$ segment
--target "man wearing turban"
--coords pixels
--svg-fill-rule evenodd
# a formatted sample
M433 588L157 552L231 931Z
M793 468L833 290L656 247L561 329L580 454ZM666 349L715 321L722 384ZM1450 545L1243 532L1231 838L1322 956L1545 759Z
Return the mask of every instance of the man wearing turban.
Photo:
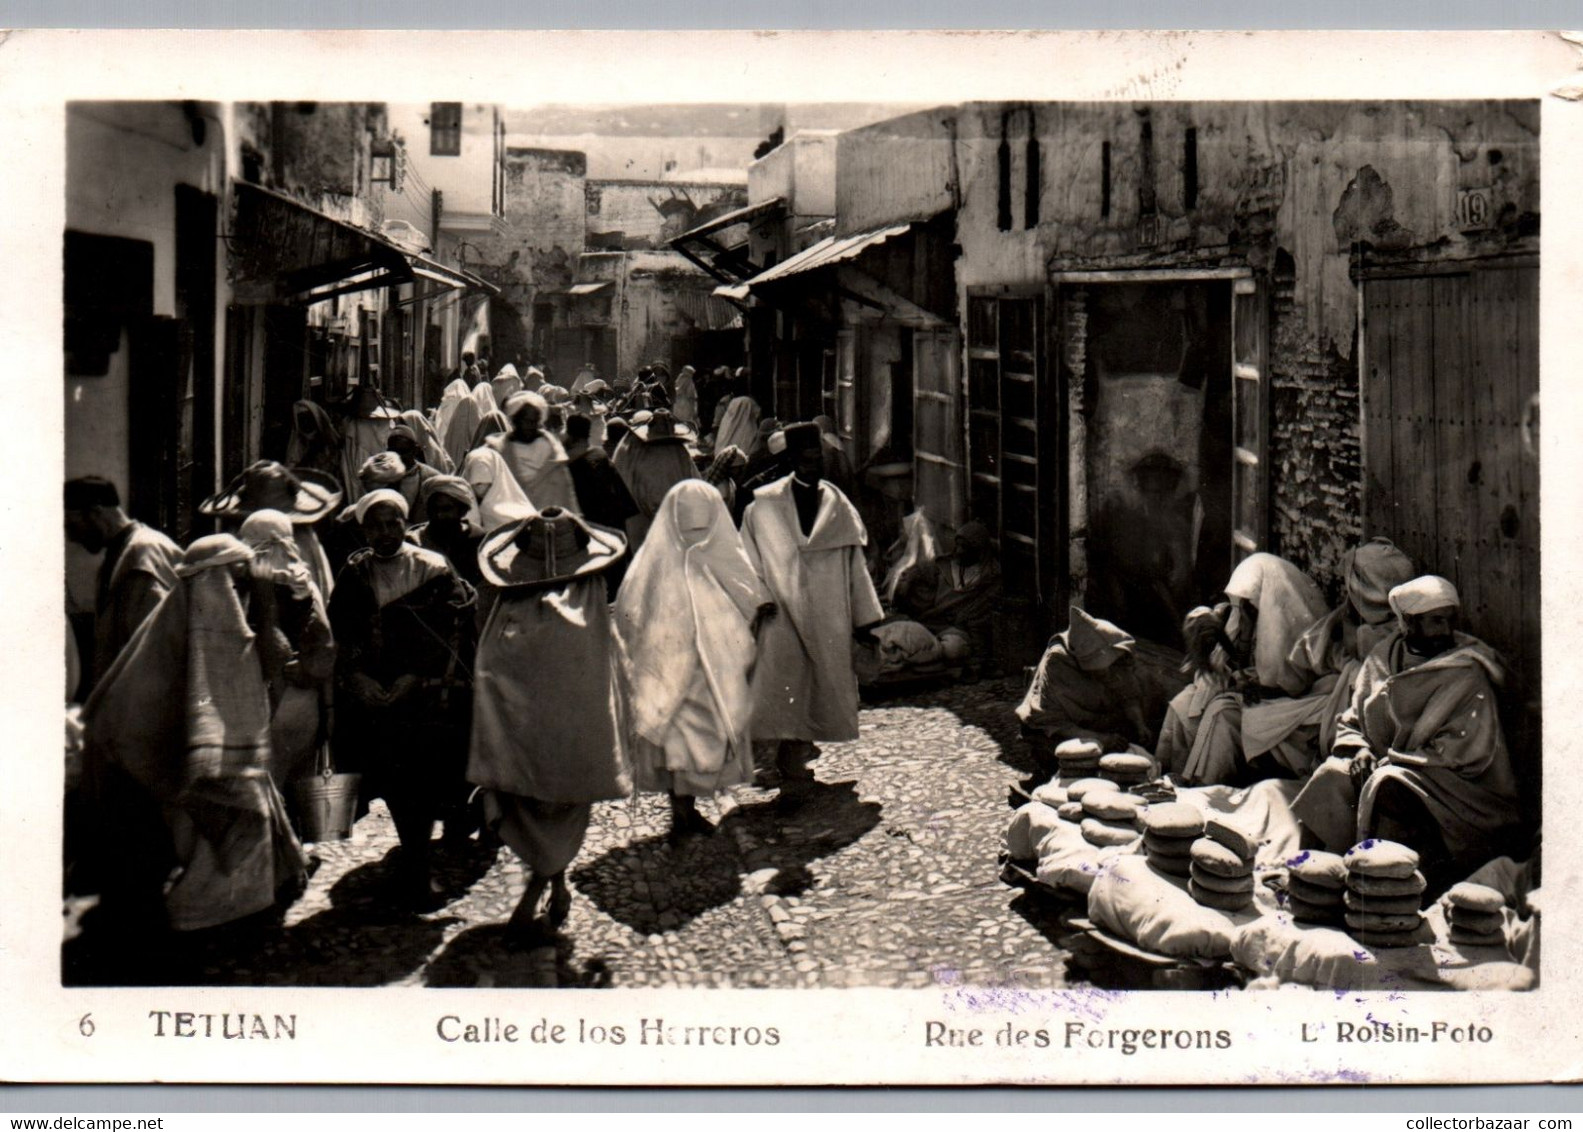
M459 790L465 765L471 711L470 690L475 641L473 588L458 575L444 555L405 541L407 506L401 494L385 487L361 497L353 511L368 546L352 555L338 578L328 611L338 648L337 673L342 692L337 701L335 748L339 769L363 772L367 795L385 798L401 844L400 898L414 909L434 908L441 897L430 878L430 842L434 824L448 798Z
M468 460L463 471L479 500L489 496L502 466L509 472L534 508L541 511L553 506L577 513L581 511L576 495L566 453L560 441L544 429L551 407L541 394L524 390L514 394L502 407L511 425L511 432L490 436L481 446L499 455L500 460Z
M483 535L476 501L466 480L458 476L442 475L426 480L416 513L424 520L408 527L406 539L420 547L442 553L461 577L476 587L481 577L477 561L477 549Z
M1497 691L1507 680L1506 664L1488 644L1454 629L1462 602L1451 581L1428 575L1392 588L1387 598L1399 624L1365 659L1329 757L1292 804L1308 840L1338 852L1372 836L1402 842L1419 851L1431 896L1480 863L1504 854L1521 821L1519 791L1497 711Z
M401 465L402 474L400 478L389 485L401 493L408 503L409 510L415 511L425 482L444 473L438 468L422 460L425 451L417 433L405 422L392 427L387 440L387 450L398 458Z

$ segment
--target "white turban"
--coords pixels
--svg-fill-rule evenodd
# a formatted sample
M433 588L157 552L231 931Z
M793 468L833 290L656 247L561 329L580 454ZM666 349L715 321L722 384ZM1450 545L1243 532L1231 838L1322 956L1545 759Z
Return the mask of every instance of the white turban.
M398 482L408 474L407 468L396 453L386 450L369 457L361 466L358 473L359 479L365 484L382 484Z
M538 392L527 390L521 390L514 393L507 398L502 408L507 417L514 418L521 409L527 405L532 405L538 409L541 420L548 416L549 405L546 399Z
M248 546L234 536L226 534L215 534L197 538L186 550L174 570L179 577L188 578L205 570L253 560L253 552Z
M390 489L379 489L362 496L354 506L353 511L356 520L360 525L364 522L370 509L377 505L388 504L399 510L405 520L409 512L407 501L400 493Z
M1395 587L1389 592L1388 601L1391 608L1399 617L1412 616L1450 607L1460 609L1461 603L1457 590L1449 580L1439 576L1425 575Z

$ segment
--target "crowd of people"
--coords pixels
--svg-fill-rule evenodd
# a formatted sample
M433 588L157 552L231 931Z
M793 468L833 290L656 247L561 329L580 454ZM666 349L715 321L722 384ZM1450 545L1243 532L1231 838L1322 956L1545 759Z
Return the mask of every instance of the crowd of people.
M471 358L430 411L400 410L366 386L338 407L300 400L283 460L259 460L197 509L215 528L184 547L126 513L114 484L91 476L65 484L66 536L101 559L91 635L69 639L66 886L99 896L99 918L134 940L234 923L290 905L311 867L294 785L329 771L360 775L359 811L382 798L400 842L392 905L423 912L445 901L432 876L437 825L443 847L505 844L524 861L526 885L507 929L513 943L541 945L568 917L567 869L581 849L594 804L647 790L669 798L672 841L713 832L696 802L755 778L755 744L778 773L778 806L793 812L811 796L817 744L857 739L860 681L996 672L995 622L1003 591L989 529L974 521L948 532L917 511L888 549L872 546L853 467L830 421L776 422L752 398L746 374L651 366L612 386L586 366L566 389L508 364L487 380ZM1243 559L1214 603L1186 614L1182 671L1141 663L1131 634L1078 608L1049 646L1016 713L1026 733L1049 747L1072 740L1153 754L1157 772L1182 786L1304 779L1292 807L1311 845L1339 852L1371 836L1412 844L1440 887L1507 847L1525 858L1537 847L1499 718L1507 670L1492 648L1456 630L1460 599L1450 581L1423 573L1392 543L1375 538L1345 556L1343 603L1327 610L1318 586L1289 561L1263 552Z
M311 863L295 786L331 772L360 775L359 813L382 798L400 840L391 905L422 913L445 902L433 872L435 848L504 844L523 859L528 880L507 932L514 944L539 945L567 919L566 870L582 846L593 804L648 790L669 797L672 841L713 833L696 801L753 779L755 743L779 771L778 807L794 812L810 797L817 743L855 739L864 650L892 669L918 656L894 641L923 637L960 662L987 655L987 601L998 582L982 527L962 528L954 555L920 515L888 559L876 551L853 499L854 471L827 420L785 424L768 418L750 395L746 372L715 372L708 383L657 364L612 387L587 366L568 389L548 384L538 367L504 366L488 380L471 357L431 411L400 410L366 385L337 407L299 400L284 460L259 460L197 508L215 530L182 546L126 513L114 484L91 476L65 484L66 535L89 552L100 554L92 647L69 642L67 890L99 895L98 918L117 939L153 941L162 930L195 931L278 913L302 892Z
M1182 623L1187 655L1180 674L1136 663L1134 639L1120 627L1073 608L1068 629L1052 640L1016 713L1026 734L1045 747L1076 739L1109 751L1152 751L1157 770L1179 786L1247 785L1272 777L1302 783L1291 804L1307 847L1340 853L1371 838L1399 842L1419 852L1430 898L1496 856L1536 859L1538 846L1532 785L1518 781L1500 714L1516 700L1505 662L1488 644L1457 630L1462 600L1450 580L1423 573L1390 541L1376 537L1344 555L1344 601L1327 610L1319 587L1291 562L1269 553L1253 553L1236 566L1216 604L1192 609Z

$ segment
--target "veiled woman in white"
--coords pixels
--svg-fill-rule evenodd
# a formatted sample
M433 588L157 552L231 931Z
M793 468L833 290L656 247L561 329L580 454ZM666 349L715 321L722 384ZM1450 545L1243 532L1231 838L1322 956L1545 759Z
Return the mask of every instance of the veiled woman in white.
M649 533L622 584L615 607L615 626L630 730L635 784L640 790L669 792L672 806L672 839L712 830L696 808L695 799L752 780L753 766L749 729L753 703L748 681L755 659L757 630L774 609L769 595L750 562L719 492L703 480L689 479L675 484L663 499Z

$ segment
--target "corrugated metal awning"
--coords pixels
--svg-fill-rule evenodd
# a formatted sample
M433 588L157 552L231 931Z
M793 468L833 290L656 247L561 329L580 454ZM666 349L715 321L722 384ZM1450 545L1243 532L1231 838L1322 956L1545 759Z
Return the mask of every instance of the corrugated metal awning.
M682 291L675 294L676 309L700 330L735 330L743 328L742 312L729 301L714 294L692 291Z
M712 294L717 297L735 302L745 302L751 297L747 283L739 283L731 285L722 285L715 288Z
M407 257L413 274L456 289L477 290L493 295L499 294L499 288L475 274L464 269L443 264L420 254L408 253Z
M785 202L783 197L775 197L718 216L685 232L669 241L672 245L685 241L695 240L735 225L762 217L784 208Z
M751 289L811 271L833 266L861 255L865 251L895 237L908 233L914 226L911 222L868 231L844 237L830 237L746 281L744 285Z
M498 289L470 272L453 268L402 247L380 235L327 215L292 197L248 182L235 182L236 209L229 241L239 302L295 301L312 303L341 294L409 283L420 277L454 288L498 293Z

